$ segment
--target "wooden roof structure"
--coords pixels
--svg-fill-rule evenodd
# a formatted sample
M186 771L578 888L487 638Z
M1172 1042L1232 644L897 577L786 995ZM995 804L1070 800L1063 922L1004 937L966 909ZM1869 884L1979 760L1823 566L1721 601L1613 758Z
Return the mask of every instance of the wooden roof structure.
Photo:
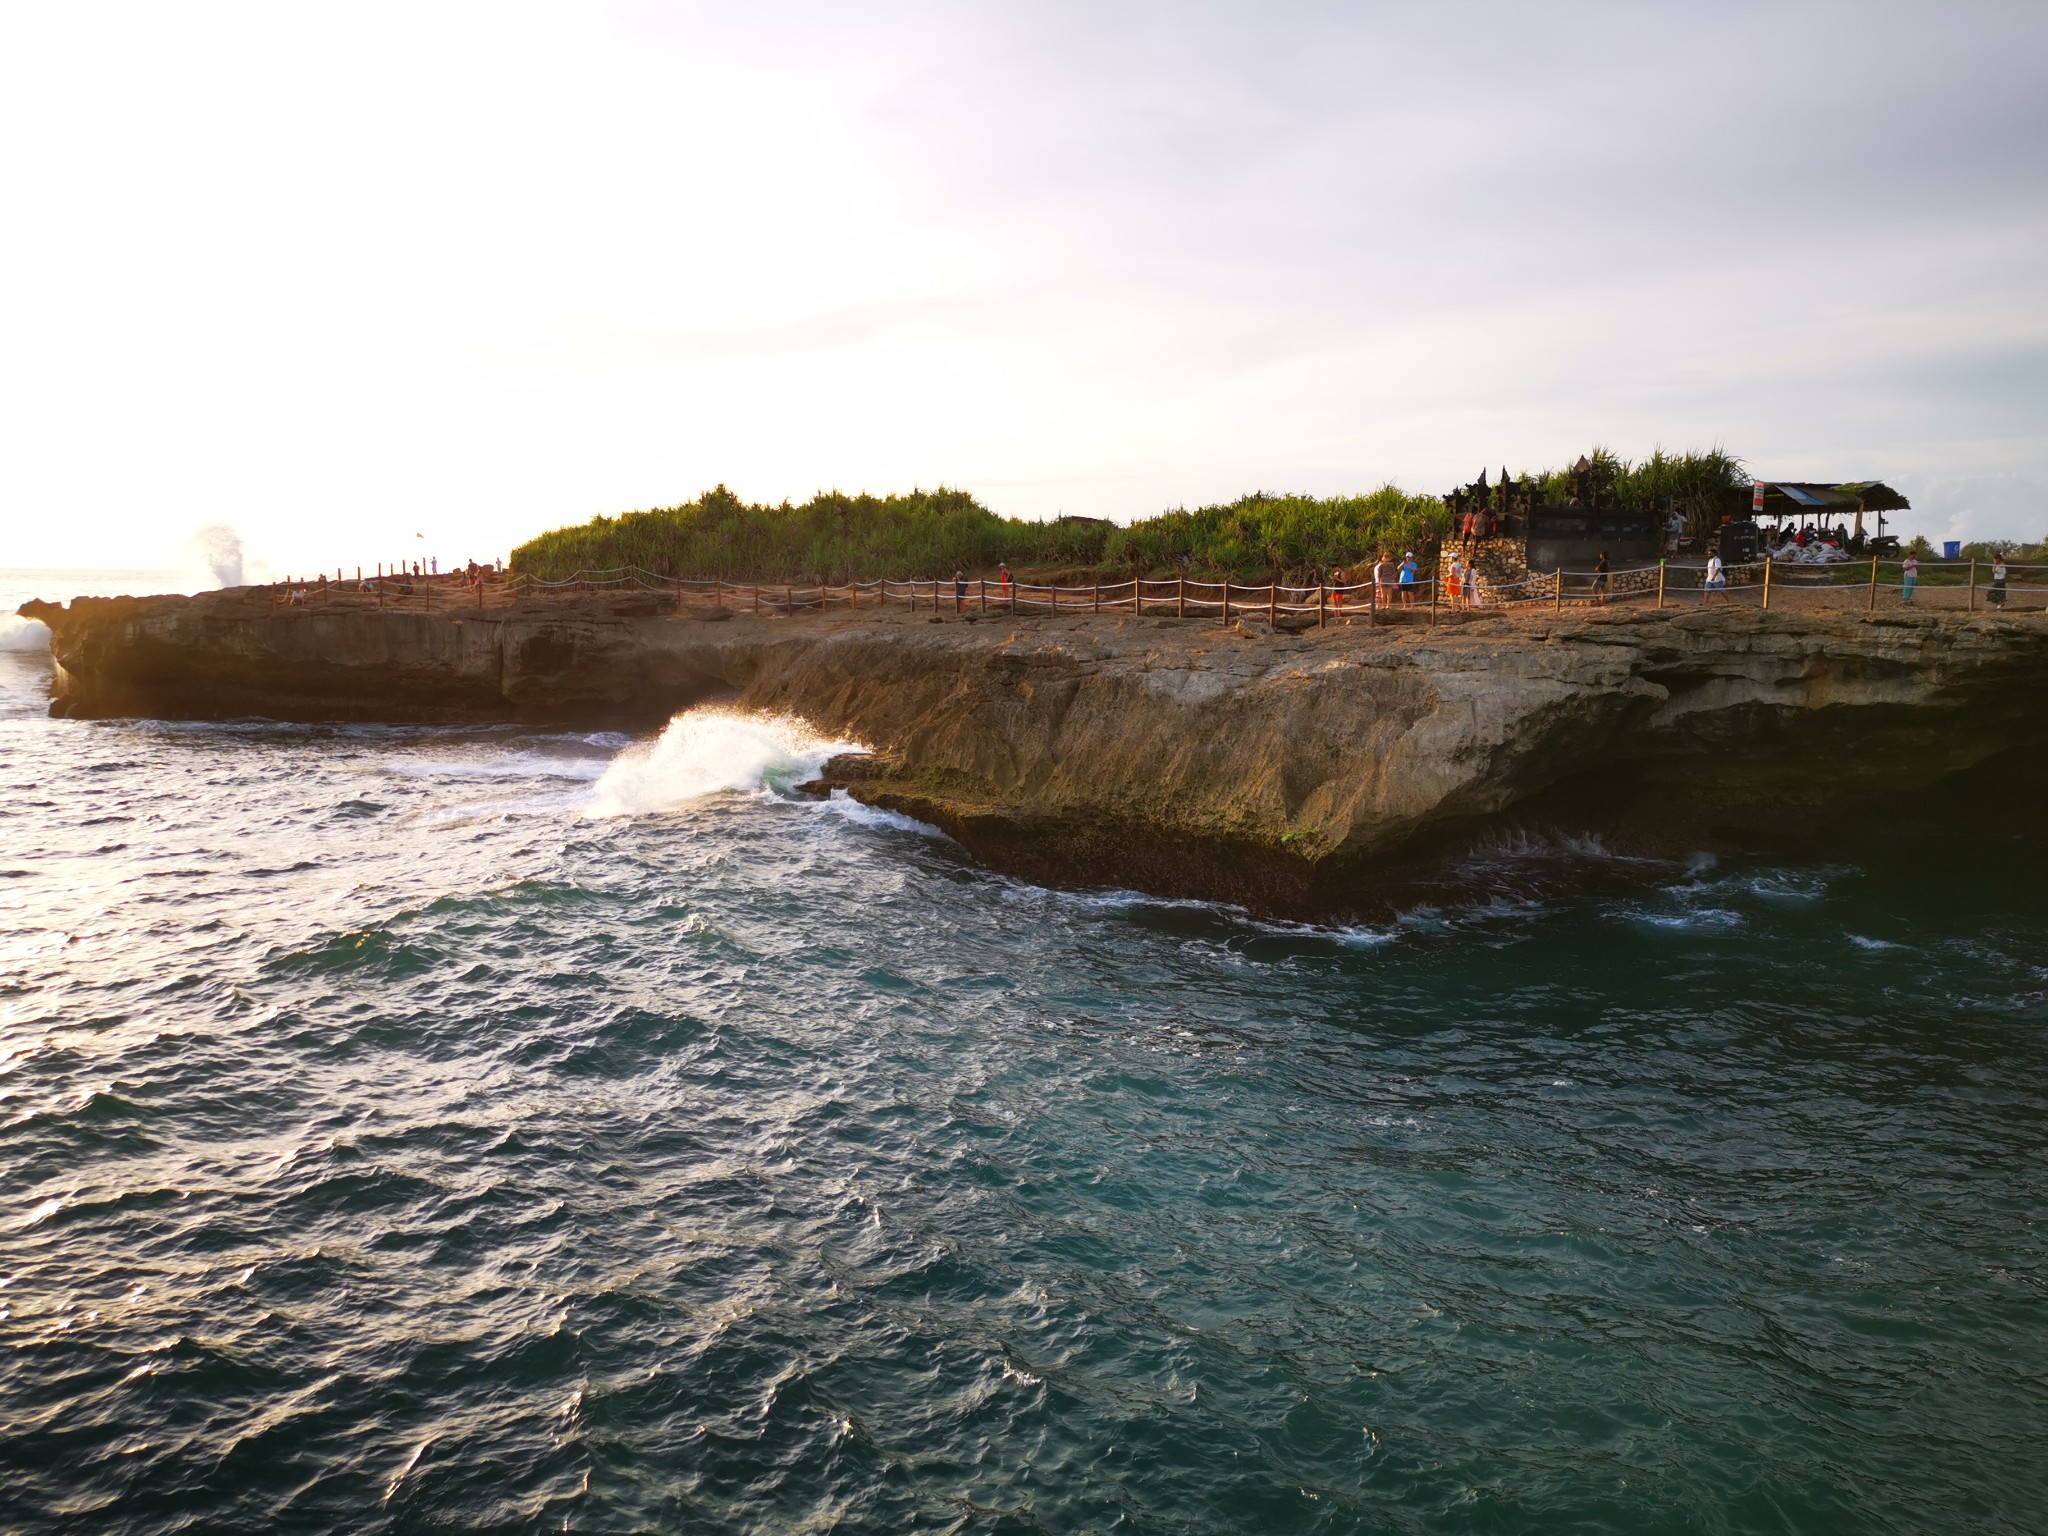
M1763 482L1765 492L1761 515L1768 517L1824 517L1831 513L1847 516L1863 512L1882 513L1910 509L1910 501L1883 481L1823 483L1815 482Z

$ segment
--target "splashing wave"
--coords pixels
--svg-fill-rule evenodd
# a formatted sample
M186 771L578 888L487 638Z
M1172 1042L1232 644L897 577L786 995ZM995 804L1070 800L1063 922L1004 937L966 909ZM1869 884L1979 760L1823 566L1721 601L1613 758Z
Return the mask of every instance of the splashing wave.
M700 708L677 715L655 741L628 749L612 762L595 787L589 814L601 817L657 814L718 793L757 791L779 793L812 776L835 754L867 750L858 743L828 740L794 717L754 715L722 708Z

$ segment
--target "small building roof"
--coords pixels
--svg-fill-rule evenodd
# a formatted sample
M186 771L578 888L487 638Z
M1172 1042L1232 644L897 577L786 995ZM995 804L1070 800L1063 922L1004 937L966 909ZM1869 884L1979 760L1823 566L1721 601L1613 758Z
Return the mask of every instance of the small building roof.
M1841 483L1764 481L1765 510L1785 515L1800 510L1837 510L1847 513L1858 511L1886 512L1911 509L1909 500L1884 482L1874 481ZM1774 498L1779 502L1775 509L1771 505Z

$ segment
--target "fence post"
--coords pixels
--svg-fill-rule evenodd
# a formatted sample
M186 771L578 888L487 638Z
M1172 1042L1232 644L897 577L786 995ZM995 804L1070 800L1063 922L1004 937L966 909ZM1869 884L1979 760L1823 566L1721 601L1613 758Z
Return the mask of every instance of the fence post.
M1133 577L1133 607L1134 617L1142 615L1142 577Z
M1871 561L1871 567L1866 613L1874 613L1878 582L1878 570L1879 562L1875 556Z
M1093 586L1092 613L1099 615L1101 610L1101 583L1098 574Z
M1977 577L1978 562L1974 557L1970 564L1970 573L1968 603L1968 611L1974 613L1976 609Z
M784 611L786 616L793 616L794 611L793 586L786 584L785 589Z
M1269 586L1269 627L1277 631L1277 577Z
M1774 556L1766 556L1762 592L1762 608L1767 611L1770 605Z
M1430 623L1433 628L1437 621L1438 602L1441 585L1441 573L1442 567L1440 560L1437 574L1431 578L1431 586Z
M753 586L753 614L758 617L760 611L760 586L757 581Z
M1317 624L1319 628L1326 626L1326 600L1327 588L1322 579L1320 571L1317 588Z
M977 578L977 591L978 613L985 615L986 611L986 578Z
M1657 609L1661 610L1665 607L1666 591L1666 560L1660 556L1658 570Z
M1375 627L1377 623L1378 594L1380 589L1380 584L1375 565L1368 588L1368 628Z
M1185 617L1185 575L1176 578L1176 618Z
M1563 604L1564 590L1564 570L1560 564L1555 574L1554 611L1561 612Z

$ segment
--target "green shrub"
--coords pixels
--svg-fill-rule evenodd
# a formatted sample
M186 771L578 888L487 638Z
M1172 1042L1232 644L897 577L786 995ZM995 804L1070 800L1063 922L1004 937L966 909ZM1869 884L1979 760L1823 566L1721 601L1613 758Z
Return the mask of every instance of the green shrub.
M538 536L512 552L513 571L555 581L582 571L634 566L663 575L773 582L950 576L953 570L986 571L1005 561L1016 567L1060 567L1125 575L1160 571L1306 574L1322 567L1355 563L1383 547L1398 551L1444 532L1447 517L1437 498L1411 496L1390 485L1368 496L1326 499L1258 494L1221 506L1179 509L1123 526L1081 517L1041 521L999 517L963 491L942 489L881 497L823 493L800 505L747 505L721 485L685 505L603 518Z

